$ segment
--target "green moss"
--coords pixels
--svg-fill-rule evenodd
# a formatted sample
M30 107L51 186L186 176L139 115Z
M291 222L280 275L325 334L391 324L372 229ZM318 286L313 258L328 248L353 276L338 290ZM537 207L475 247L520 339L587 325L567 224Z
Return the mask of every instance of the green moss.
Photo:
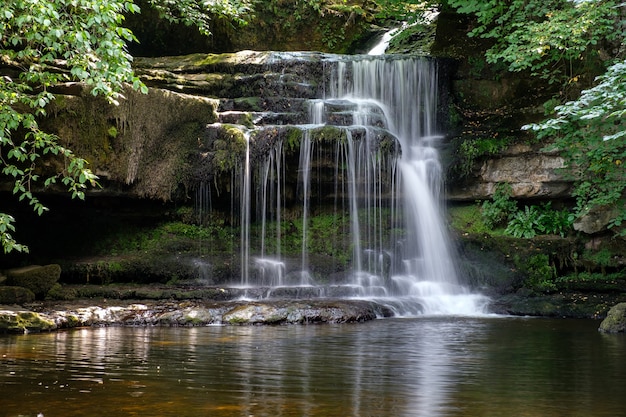
M26 288L18 286L0 285L0 305L20 305L31 302L35 300L35 294L30 290Z
M249 322L247 319L240 317L233 317L229 319L228 318L228 323L232 325L240 325L249 324Z
M61 300L68 301L76 299L76 292L72 289L67 289L57 282L48 292L46 296L46 300Z
M239 64L256 63L261 63L266 61L270 53L261 51L242 51L234 53L208 54L200 53L171 57L145 58L140 57L135 59L134 64L138 67L149 67L172 72L197 71L207 67L212 67L222 64L227 64L231 66Z
M429 55L434 41L437 28L437 24L414 24L402 30L391 39L388 49L385 53L392 54L410 54Z
M66 324L68 328L72 328L79 327L83 325L82 321L76 316L72 315L68 315L67 317L66 315Z
M285 150L288 151L298 150L300 148L303 132L301 129L291 126L287 128L285 136L285 140L283 144Z
M344 143L347 139L347 135L345 129L339 128L335 126L326 125L326 126L321 127L313 129L311 133L313 140L324 143Z
M114 126L112 126L108 129L107 134L112 138L116 138L118 135L118 131L116 127Z
M0 312L0 332L20 333L32 331L48 331L56 328L55 323L51 320L45 319L35 312L25 311L20 311L16 312Z
M213 142L213 165L216 172L229 172L236 168L244 158L247 146L247 142L244 133L239 126L235 125L224 124L220 127L221 131L218 139Z
M545 254L537 254L529 257L514 256L514 260L516 265L519 270L526 275L524 286L531 290L539 293L556 291L557 287L555 282L556 274L556 269L550 260L549 256Z
M258 63L267 61L268 57L271 53L262 51L244 51L240 52L215 54L195 54L184 57L179 61L178 65L187 65L195 68L205 66L212 66L220 64L229 64L230 66L239 64L252 63Z
M31 266L7 271L8 282L12 285L26 288L33 292L38 299L43 299L48 292L59 279L61 272L61 267L55 263L50 265L40 266Z
M469 205L464 205L452 206L448 208L448 215L451 227L461 235L466 234L479 235L481 234L493 236L500 236L504 235L504 228L493 229L487 226L485 222L479 205L475 204L471 204Z
M589 270L597 268L601 269L602 275L606 274L606 268L608 267L615 266L615 262L614 259L618 259L621 257L617 254L613 254L607 247L602 249L593 251L591 250L586 250L582 253L581 260L583 264L586 264Z
M516 140L513 137L499 134L496 132L489 136L463 136L456 139L453 145L456 149L452 169L453 173L460 178L465 178L471 175L477 163L483 158L495 155L501 152Z
M579 291L588 291L612 293L622 293L626 287L626 278L623 271L608 274L589 272L578 272L559 277L556 280L559 289Z
M237 109L244 111L262 111L263 109L261 105L261 97L238 97L233 100Z
M42 127L62 138L63 144L88 161L93 172L105 172L108 181L126 184L134 195L170 201L180 185L186 186L191 176L192 165L198 153L198 137L207 124L216 121L217 100L196 96L182 95L159 89L150 89L147 95L129 89L123 92L127 99L118 106L109 105L104 99L91 96L88 91L83 91L80 96L67 96L54 102L47 118L41 121ZM59 159L50 164L51 176L63 170L63 161Z

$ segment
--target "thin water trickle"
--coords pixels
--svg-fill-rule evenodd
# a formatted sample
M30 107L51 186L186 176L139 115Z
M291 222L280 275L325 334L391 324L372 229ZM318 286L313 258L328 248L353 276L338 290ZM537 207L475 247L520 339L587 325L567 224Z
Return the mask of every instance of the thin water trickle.
M250 147L250 133L245 129L244 136L246 143L245 161L243 168L243 175L240 200L241 204L240 212L241 214L241 246L242 250L241 265L241 281L242 285L248 286L250 283L249 261L250 257L250 236L251 214L251 180Z
M380 40L368 53L368 55L380 55L384 54L388 47L393 36L398 32L400 28L394 28L384 33Z

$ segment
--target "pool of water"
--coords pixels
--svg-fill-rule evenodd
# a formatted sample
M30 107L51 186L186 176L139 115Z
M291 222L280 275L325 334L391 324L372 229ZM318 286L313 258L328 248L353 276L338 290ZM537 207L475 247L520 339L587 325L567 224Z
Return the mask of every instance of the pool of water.
M259 327L218 326L195 328L90 328L44 334L0 335L0 416L119 416L394 416L495 416L626 416L626 338L622 335L604 335L597 332L598 321L509 318L426 318L386 319L361 324L339 325Z

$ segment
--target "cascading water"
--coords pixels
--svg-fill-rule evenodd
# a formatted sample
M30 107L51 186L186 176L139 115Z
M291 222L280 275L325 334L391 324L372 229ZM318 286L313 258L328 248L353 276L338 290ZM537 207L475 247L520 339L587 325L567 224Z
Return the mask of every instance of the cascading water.
M442 170L437 149L443 137L436 132L437 90L437 67L432 61L413 57L359 57L349 61L335 57L328 60L328 83L324 89L326 97L309 100L309 124L298 125L301 133L298 176L301 204L301 251L299 272L290 274L281 250L281 226L284 197L281 193L285 176L284 144L278 140L267 154L256 177L261 178L257 206L261 208L261 252L256 258L250 249L250 206L251 178L250 161L246 160L241 188L242 250L242 285L319 287L309 265L309 228L312 194L311 171L318 144L312 134L316 130L331 125L343 134L335 145L336 183L335 195L348 196L335 204L335 211L346 211L349 216L349 232L352 244L351 271L341 286L352 289L344 293L354 296L376 298L396 309L399 314L479 314L487 304L487 298L469 292L459 284L453 255L441 213ZM266 244L267 224L271 220L275 225L276 246ZM256 281L251 279L249 266L253 258L256 269ZM382 138L391 138L395 145L384 148Z
M396 297L417 298L424 312L449 314L458 313L469 314L478 312L484 305L485 300L482 296L468 293L459 283L446 229L441 216L440 195L442 180L442 170L436 145L443 138L436 133L437 85L436 67L431 61L415 58L398 59L365 59L338 65L334 95L347 100L354 100L358 103L367 100L371 106L379 106L385 128L397 137L401 147L401 155L397 161L398 173L396 193L402 203L391 216L403 218L405 235L400 239L399 250L395 251L389 282L384 285L389 294ZM364 271L359 263L355 263L354 284L363 285L363 275L381 277L382 270ZM363 111L362 106L356 106L354 120L366 124L368 113ZM379 285L365 285L367 294L374 296L379 293ZM361 237L354 234L356 248ZM379 249L372 252L383 255Z

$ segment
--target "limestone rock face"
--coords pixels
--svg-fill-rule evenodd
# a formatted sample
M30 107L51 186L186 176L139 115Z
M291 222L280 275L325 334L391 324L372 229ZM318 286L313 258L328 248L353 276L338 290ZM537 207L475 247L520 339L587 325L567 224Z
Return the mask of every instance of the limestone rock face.
M165 200L171 199L181 181L190 176L192 160L197 150L197 138L204 125L216 121L217 101L210 98L190 95L157 88L150 89L147 95L130 90L125 92L126 99L121 101L119 106L113 106L100 98L92 97L90 93L74 86L68 86L67 90L62 90L54 103L51 113L54 117L41 122L47 129L55 133L70 145L74 152L89 161L91 170L100 177L100 181L106 191L122 190L127 196L144 197Z
M523 145L517 145L494 157L485 160L475 173L473 178L463 184L450 184L448 197L453 200L467 200L486 199L491 197L498 183L507 183L511 185L513 197L525 199L530 198L558 198L570 196L571 183L558 172L564 167L564 161L562 157L556 154L542 152Z
M605 333L622 333L626 332L626 303L619 303L610 309L606 318L602 322L599 328L599 331Z
M217 189L216 206L223 208L229 206L233 175L245 161L248 144L251 165L256 166L270 154L278 141L283 143L286 170L293 178L286 178L285 193L295 195L300 142L304 131L302 125L308 123L311 99L323 97L329 85L328 70L342 59L336 55L313 52L273 52L241 51L236 53L214 54L195 54L174 57L138 58L134 61L136 72L149 87L148 95L128 90L118 106L109 105L104 100L92 97L87 88L78 84L57 87L58 98L50 112L51 117L42 122L45 128L63 138L74 152L89 161L91 170L100 177L100 195L118 195L172 201L188 200L192 191L206 188L208 183ZM344 126L355 125L349 117L351 103L338 101L329 111L330 126L313 130L313 139L332 150L345 135ZM335 184L334 160L325 160L321 171L312 166L312 172L322 172L323 178L311 182ZM396 138L384 133L377 133L376 146L396 149ZM350 134L356 140L362 139L368 132L356 126ZM60 171L60 166L51 166L50 171Z

